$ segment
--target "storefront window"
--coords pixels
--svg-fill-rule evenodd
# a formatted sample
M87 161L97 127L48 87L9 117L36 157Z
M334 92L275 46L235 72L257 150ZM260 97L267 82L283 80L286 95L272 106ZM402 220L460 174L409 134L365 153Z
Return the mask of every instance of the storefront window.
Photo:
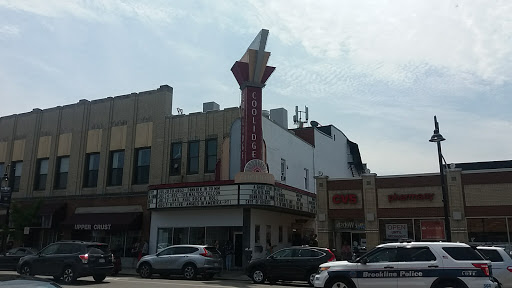
M200 245L205 245L205 227L191 227L190 230L189 244Z
M379 222L379 227L381 243L385 243L396 242L403 238L410 239L415 239L414 234L413 219L380 219Z
M468 218L467 221L468 233L468 237L470 242L497 243L508 243L509 240L507 232L506 218Z
M173 235L173 240L172 245L189 244L189 227L184 227L182 228L174 228Z
M414 219L414 232L415 236L414 241L436 241L445 240L446 238L445 234L444 221L443 219Z
M222 251L223 246L229 238L230 232L230 227L225 227L215 226L213 227L206 227L206 244L209 245L214 245L216 241L219 243L219 249L221 249Z
M157 252L167 247L172 245L172 238L173 228L159 228L157 232Z

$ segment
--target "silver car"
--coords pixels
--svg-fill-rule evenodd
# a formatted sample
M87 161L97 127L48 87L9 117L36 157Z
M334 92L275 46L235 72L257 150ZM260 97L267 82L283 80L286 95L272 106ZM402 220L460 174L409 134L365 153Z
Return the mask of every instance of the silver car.
M217 273L221 272L223 260L220 253L214 246L194 245L175 245L166 248L155 254L142 257L138 263L136 270L142 278L149 278L154 274L159 274L163 277L167 277L170 275L182 275L187 279L195 279L197 275L201 275L203 279L210 280Z

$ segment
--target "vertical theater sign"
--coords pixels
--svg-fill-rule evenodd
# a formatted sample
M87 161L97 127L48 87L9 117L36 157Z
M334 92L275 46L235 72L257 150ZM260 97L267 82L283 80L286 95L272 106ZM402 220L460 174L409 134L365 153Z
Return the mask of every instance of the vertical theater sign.
M241 154L240 171L247 171L246 166L251 160L260 160L259 163L264 163L263 150L262 115L262 88L276 67L266 66L271 52L264 52L269 31L263 28L256 37L240 60L235 62L231 70L240 87L241 91ZM247 172L263 172L261 167L257 165L252 165L253 169Z

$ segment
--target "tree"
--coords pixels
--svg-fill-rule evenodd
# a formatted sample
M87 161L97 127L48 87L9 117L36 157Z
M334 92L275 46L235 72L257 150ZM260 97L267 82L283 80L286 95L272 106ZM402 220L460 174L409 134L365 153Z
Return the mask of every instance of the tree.
M9 219L12 227L10 233L13 234L14 240L23 240L24 230L25 227L40 226L39 211L42 201L38 200L33 202L28 205L21 205L15 202L10 204ZM3 233L2 237L7 237L7 231L9 230L6 223L2 223L2 229Z

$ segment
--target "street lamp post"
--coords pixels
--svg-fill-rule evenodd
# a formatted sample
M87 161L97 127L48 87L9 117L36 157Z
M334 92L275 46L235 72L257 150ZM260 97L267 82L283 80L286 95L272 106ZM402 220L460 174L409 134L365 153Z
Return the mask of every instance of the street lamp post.
M9 185L9 180L7 172L9 165L5 168L4 174L1 180L0 193L0 205L6 207L6 218L5 223L4 223L7 230L8 231L3 231L2 240L2 246L1 248L3 252L7 252L5 250L6 242L9 232L9 217L11 198L11 188Z
M443 156L441 150L441 142L446 140L439 132L439 125L436 116L434 116L434 120L435 128L434 133L429 141L437 143L438 156L440 172L441 184L442 193L442 197L444 212L444 222L446 238L447 242L451 242L451 228L449 216L449 209L448 196L447 189L445 181L445 176L443 164Z

